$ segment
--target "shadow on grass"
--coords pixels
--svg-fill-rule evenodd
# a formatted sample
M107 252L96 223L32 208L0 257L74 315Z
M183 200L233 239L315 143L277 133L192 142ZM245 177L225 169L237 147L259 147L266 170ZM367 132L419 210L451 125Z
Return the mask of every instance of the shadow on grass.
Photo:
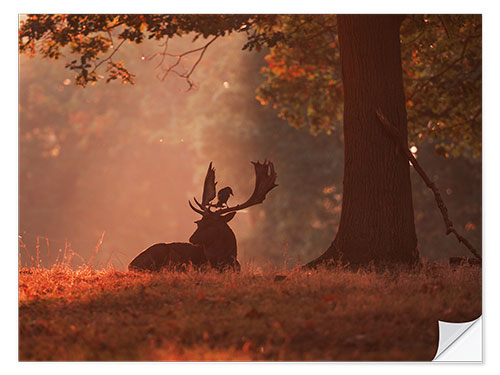
M436 270L429 268L418 273L387 273L334 271L292 272L286 280L274 281L274 274L197 272L145 274L110 271L81 274L67 271L58 274L52 271L20 277L19 325L20 329L20 360L61 360L120 361L167 360L364 361L432 360L438 345L438 320L454 322L470 321L481 315L481 270L473 267L463 267L457 270L444 267Z

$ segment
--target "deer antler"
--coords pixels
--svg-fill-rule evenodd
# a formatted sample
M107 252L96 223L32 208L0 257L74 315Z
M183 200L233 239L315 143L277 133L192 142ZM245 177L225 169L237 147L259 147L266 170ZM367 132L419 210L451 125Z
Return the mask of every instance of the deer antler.
M266 196L266 194L274 188L278 186L275 182L277 177L277 175L274 169L273 163L265 160L264 163L256 162L252 162L255 168L255 172L256 178L254 191L247 201L233 207L229 207L215 211L219 215L244 209L263 202Z
M204 187L201 206L202 205L203 207L207 207L210 202L216 197L216 191L215 172L215 168L212 167L212 162L210 162L205 179L204 183Z
M215 168L212 167L212 162L210 162L205 179L203 192L201 204L195 197L193 198L199 209L195 208L190 201L188 202L190 207L196 212L203 215L210 211L208 207L209 203L216 197L216 186L217 182L215 182Z
M196 208L192 205L191 201L188 201L190 207L196 212L202 215L204 215L205 212L200 210Z

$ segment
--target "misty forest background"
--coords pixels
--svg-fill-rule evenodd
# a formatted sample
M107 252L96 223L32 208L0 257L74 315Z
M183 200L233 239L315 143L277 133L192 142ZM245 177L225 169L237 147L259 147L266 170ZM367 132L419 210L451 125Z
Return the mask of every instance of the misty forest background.
M216 41L208 50L193 75L197 88L188 92L185 81L172 75L163 81L158 78L158 58L148 59L160 49L158 42L148 41L138 46L124 45L118 53L136 75L134 86L100 82L84 89L74 86L74 73L64 68L67 58L57 62L20 55L20 109L19 233L27 251L21 252L21 264L28 264L37 247L43 264L49 266L66 247L75 252L71 265L76 266L92 257L100 238L104 235L96 260L97 265L111 264L121 271L139 251L156 242L186 241L195 229L196 214L188 207L187 200L201 195L203 180L209 161L215 164L218 187L231 186L235 194L228 203L233 204L246 200L253 190L254 176L251 160L272 159L277 171L279 187L270 193L264 204L237 214L231 224L238 241L239 261L290 267L317 258L329 245L339 224L342 194L343 162L342 118L332 126L333 131L313 135L307 127L297 129L280 119L272 106L263 106L256 98L256 89L264 80L262 72L268 65L265 59L268 50L250 53L240 50L246 39L243 35L233 34ZM481 248L481 158L466 154L437 154L431 137L415 145L418 160L440 189L454 224L477 248ZM420 254L429 261L470 254L454 237L445 237L445 227L431 192L412 169L413 200ZM178 52L190 49L192 37L172 39L169 48Z

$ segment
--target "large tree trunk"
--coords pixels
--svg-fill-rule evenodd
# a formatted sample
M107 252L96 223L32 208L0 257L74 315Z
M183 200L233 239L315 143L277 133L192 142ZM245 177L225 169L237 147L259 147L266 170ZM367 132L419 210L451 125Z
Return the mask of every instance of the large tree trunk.
M336 237L326 252L306 266L314 266L329 260L341 260L353 265L398 263L411 264L418 260L417 243L414 222L411 186L408 160L397 151L394 143L384 132L374 111L380 107L388 120L397 127L401 135L407 138L407 120L401 62L399 29L403 17L395 15L337 15L344 91L344 124L345 158L342 209L339 230Z

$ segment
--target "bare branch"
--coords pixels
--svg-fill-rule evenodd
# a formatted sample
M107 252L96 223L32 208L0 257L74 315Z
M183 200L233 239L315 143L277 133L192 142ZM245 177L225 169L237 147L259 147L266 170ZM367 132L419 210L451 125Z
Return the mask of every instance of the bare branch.
M115 53L118 51L125 41L125 39L120 42L120 43L113 51L109 56L97 63L91 73L94 73L100 65L101 65L105 62L111 60Z
M419 164L416 159L408 148L406 142L400 134L396 127L393 126L383 115L379 107L375 112L384 130L395 143L400 152L408 159L427 186L431 189L434 194L437 205L442 215L446 228L446 235L454 233L459 242L463 243L474 256L480 260L482 260L482 258L474 247L470 243L470 242L458 233L453 226L452 221L449 219L447 207L444 203L437 187L429 178L423 169Z
M217 37L214 37L210 42L206 44L204 48L202 50L197 60L194 64L189 72L185 77L190 86L190 88L194 85L190 79L191 74L193 73L195 69L202 59L208 47L211 43L217 39Z
M161 55L161 60L155 69L162 68L163 74L158 74L157 76L162 82L166 79L170 73L173 73L180 77L185 79L189 86L188 91L194 87L194 83L191 79L191 75L192 75L202 59L205 53L208 48L219 36L215 36L209 41L201 47L186 51L180 54L174 54L168 53L168 40L166 41L163 52L157 53L147 58L148 62ZM199 56L191 67L188 71L182 73L177 71L175 67L179 66L183 59L187 56L199 52ZM167 67L163 67L165 57L171 57L176 58L175 62Z
M156 69L162 66L166 55L167 53L168 47L168 43L169 39L168 38L165 42L164 50L162 54L162 58L160 62L155 68Z

